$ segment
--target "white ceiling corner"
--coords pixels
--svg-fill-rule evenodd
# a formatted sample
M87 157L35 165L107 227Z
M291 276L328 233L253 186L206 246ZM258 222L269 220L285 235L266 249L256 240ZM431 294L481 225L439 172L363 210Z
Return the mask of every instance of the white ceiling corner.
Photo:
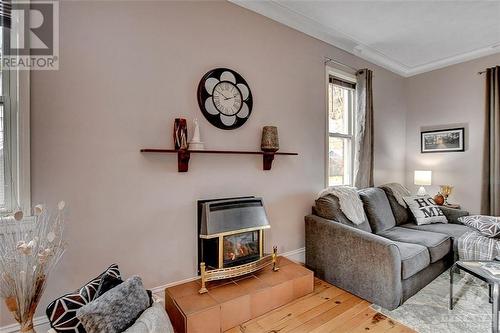
M500 15L500 1L337 1L312 1L268 0L264 1L246 0L228 0L233 3L258 13L346 51L398 74L407 77L492 54L500 53L500 24L497 19Z

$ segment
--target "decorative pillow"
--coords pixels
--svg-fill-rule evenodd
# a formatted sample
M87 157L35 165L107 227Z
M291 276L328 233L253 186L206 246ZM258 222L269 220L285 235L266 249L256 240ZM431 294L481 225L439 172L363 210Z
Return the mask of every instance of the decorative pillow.
M482 235L487 237L492 238L496 237L500 235L500 217L487 216L483 215L474 215L470 216L463 216L458 218L458 221L462 223L479 231Z
M435 223L448 223L447 219L443 212L430 196L426 195L427 196L410 196L404 197L404 199L415 218L417 225L421 225Z
M100 297L78 309L77 316L88 333L99 333L103 332L110 333L117 333L122 332L133 324L136 320L150 305L150 299L140 277L134 276L105 293Z
M96 298L97 291L101 283L102 279L120 279L120 273L117 265L113 264L108 269L76 291L65 295L55 300L49 304L46 310L46 314L52 327L58 332L85 333L86 331L76 316L76 312L79 308L92 301ZM102 289L103 293L108 290Z
M96 297L95 295L94 299L99 297L106 292L112 289L122 283L123 283L123 280L119 277L117 278L105 275L101 278L99 286L96 292Z
M124 333L174 333L174 330L167 314L161 302L155 302L152 306L145 310L132 326L127 329Z

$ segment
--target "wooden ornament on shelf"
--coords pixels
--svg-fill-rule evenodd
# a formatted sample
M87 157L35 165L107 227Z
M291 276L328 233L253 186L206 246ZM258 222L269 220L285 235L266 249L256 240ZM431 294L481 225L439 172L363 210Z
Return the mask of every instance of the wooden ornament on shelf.
M275 152L279 150L279 145L278 130L276 126L264 126L262 132L261 145L261 149L265 152Z
M176 118L174 122L174 129L173 133L174 143L175 150L183 149L187 149L188 148L187 139L187 123L186 119L182 118Z

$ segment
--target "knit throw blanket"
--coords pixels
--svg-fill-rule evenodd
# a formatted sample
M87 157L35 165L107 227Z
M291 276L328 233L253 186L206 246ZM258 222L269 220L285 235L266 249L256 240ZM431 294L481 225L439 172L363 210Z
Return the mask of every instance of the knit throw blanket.
M340 209L353 224L359 225L365 221L365 217L364 213L363 204L359 196L355 187L343 186L331 186L321 191L318 196L319 198L325 196L329 194L336 196L339 200Z
M411 195L410 191L405 187L402 185L398 183L389 183L381 186L379 187L384 187L390 189L397 202L402 206L406 208L407 206L406 202L404 201L403 197Z

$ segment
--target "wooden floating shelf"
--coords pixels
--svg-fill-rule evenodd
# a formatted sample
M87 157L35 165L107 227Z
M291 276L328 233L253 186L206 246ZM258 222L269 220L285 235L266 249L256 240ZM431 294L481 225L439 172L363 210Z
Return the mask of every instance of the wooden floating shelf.
M144 153L176 153L178 156L178 172L187 172L191 153L210 154L229 154L252 155L263 155L263 170L270 170L274 159L275 155L290 155L288 156L298 155L298 153L278 152L250 151L221 150L187 150L183 149L179 150L171 149L141 149L140 151Z

